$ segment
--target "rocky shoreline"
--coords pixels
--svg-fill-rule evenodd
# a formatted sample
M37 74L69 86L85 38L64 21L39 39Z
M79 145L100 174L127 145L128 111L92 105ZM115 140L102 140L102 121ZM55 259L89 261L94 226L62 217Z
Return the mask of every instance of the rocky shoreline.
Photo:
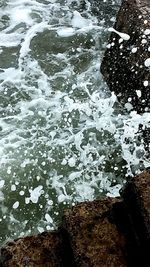
M46 266L55 267L91 266L95 267L100 266L122 267L129 266L150 266L149 252L150 242L150 202L149 198L150 194L150 167L147 170L133 178L133 177L128 180L119 198L104 198L104 199L81 203L65 211L62 219L62 223L57 231L49 232L45 232L36 236L28 236L23 238L19 238L6 244L1 250L1 267L23 267L27 266L42 267Z

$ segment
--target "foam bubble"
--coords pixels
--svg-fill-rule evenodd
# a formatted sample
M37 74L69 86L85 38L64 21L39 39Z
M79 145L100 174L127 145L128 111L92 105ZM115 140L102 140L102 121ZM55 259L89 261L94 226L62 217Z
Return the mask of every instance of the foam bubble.
M107 31L113 32L119 35L123 40L127 41L131 38L130 37L128 34L120 32L111 27L107 29L109 30Z
M145 87L147 87L149 83L146 79L143 83Z
M13 209L17 209L19 206L19 202L17 200L13 205Z
M59 29L58 28L57 33L60 37L67 37L71 36L75 34L75 30L72 28L61 28L63 29Z
M71 167L75 167L76 163L76 159L73 157L68 160L68 165Z
M12 184L14 185L11 185L11 191L16 191L16 185Z
M74 11L73 13L73 17L71 23L73 27L78 28L83 28L89 26L91 23L91 21L83 17L78 11Z
M0 189L4 187L5 181L6 180L0 180Z
M137 47L133 47L135 48L132 48L131 52L132 50L132 53L136 53L137 51Z
M47 222L52 224L53 222L53 221L49 214L47 212L45 215L45 218Z
M43 192L42 188L43 190L43 186L39 185L39 186L33 189L34 190L31 189L29 190L30 194L29 200L33 203L37 203L39 199L39 198Z
M150 58L147 58L144 63L144 64L146 67L150 67Z
M150 35L150 29L146 29L144 32L145 35Z

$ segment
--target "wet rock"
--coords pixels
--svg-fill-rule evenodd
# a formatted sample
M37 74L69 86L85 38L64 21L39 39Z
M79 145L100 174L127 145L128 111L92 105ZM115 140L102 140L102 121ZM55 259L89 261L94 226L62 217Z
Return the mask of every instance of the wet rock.
M57 267L64 266L63 263L63 251L64 247L62 244L62 238L59 232L55 232L51 233L46 232L35 236L29 236L22 238L20 238L11 242L9 242L6 246L1 249L1 266L6 267Z
M65 211L64 216L64 227L68 233L70 244L72 248L76 265L76 266L81 267L96 267L101 266L105 267L127 266L125 261L126 251L126 242L124 236L118 231L112 216L112 208L115 203L120 201L116 199L109 198L104 200L100 201L87 202L79 204L71 209Z
M149 255L150 243L150 168L149 168L143 172L135 177L130 179L127 183L123 191L122 190L122 195L125 206L128 216L130 223L130 229L133 231L130 231L130 236L128 236L129 242L130 242L134 243L137 249L137 255L140 254L141 261L142 265L136 265L139 266L150 266L150 259Z
M42 233L36 236L31 236L17 239L6 244L1 250L1 255L0 266L3 267L102 267L133 267L150 266L149 247L150 249L150 167L143 172L135 177L129 179L126 184L121 193L122 198L108 198L100 200L96 200L91 202L84 202L64 211L63 222L58 231Z
M150 4L149 0L123 0L120 10L119 10L116 22L113 28L119 32L128 34L130 36L122 36L125 38L121 38L116 32L112 32L101 66L101 71L112 92L113 90L117 96L119 101L129 110L133 109L140 113L150 110L150 68L149 63L150 53L149 49L150 43Z

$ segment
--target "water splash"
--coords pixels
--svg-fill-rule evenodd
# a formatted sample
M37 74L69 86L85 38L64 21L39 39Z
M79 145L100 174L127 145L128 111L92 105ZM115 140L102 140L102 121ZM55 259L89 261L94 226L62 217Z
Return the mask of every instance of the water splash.
M101 57L106 46L107 34L107 28L112 27L114 17L105 23L105 16L100 22L92 12L92 7L89 1L85 1L84 10L79 1L69 1L45 0L41 1L19 0L10 0L1 4L0 15L1 19L0 28L0 121L0 217L1 241L21 235L53 229L57 226L64 205L74 205L77 201L89 200L106 195L116 196L124 181L124 177L140 170L142 160L142 168L150 165L145 156L144 143L138 141L138 131L140 123L147 128L150 120L149 114L138 115L134 112L128 113L117 103L115 95L110 93L99 72ZM118 9L118 2L107 1L111 12Z

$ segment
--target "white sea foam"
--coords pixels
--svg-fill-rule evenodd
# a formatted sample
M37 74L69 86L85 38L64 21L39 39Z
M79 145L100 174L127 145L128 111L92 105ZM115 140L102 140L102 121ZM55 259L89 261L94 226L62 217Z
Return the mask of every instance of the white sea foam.
M0 189L3 188L3 187L5 183L5 181L4 180L0 180Z
M144 63L144 64L146 67L150 67L150 58L147 58Z
M138 129L140 124L146 129L149 125L149 112L140 116L133 112L127 114L119 106L115 95L110 93L103 82L99 72L102 47L105 47L104 37L107 32L103 25L105 19L99 23L96 17L92 15L90 2L86 1L86 5L83 12L79 1L71 1L45 0L41 1L19 0L9 0L0 12L4 25L0 33L0 97L0 178L0 194L2 223L7 226L1 240L5 240L8 228L10 237L31 233L32 224L39 232L55 228L59 215L59 209L67 203L74 203L85 200L91 200L104 194L114 196L119 195L119 190L124 182L123 178L127 174L133 175L133 166L139 172L139 165L142 159L144 168L150 164L145 155L144 143L136 145ZM124 34L119 36L126 41L129 37ZM136 92L140 97L140 91Z
M130 37L127 33L120 32L111 27L107 29L109 30L107 31L113 32L119 35L123 40L127 41L131 38Z
M17 200L13 205L13 209L17 209L19 206L19 202Z
M71 25L76 28L83 28L91 25L91 20L84 18L78 11L74 11L73 13L73 17L71 21Z
M145 35L150 35L150 29L146 29L144 32Z
M29 189L30 195L31 196L27 199L33 203L37 203L39 199L39 198L43 192L42 188L43 190L43 186L39 185L39 186L33 189Z
M67 37L71 36L75 34L75 30L73 28L69 27L65 28L59 29L58 28L57 33L60 37Z
M22 37L22 34L12 33L7 34L9 33L1 33L0 46L1 47L15 47L19 45L21 41Z

